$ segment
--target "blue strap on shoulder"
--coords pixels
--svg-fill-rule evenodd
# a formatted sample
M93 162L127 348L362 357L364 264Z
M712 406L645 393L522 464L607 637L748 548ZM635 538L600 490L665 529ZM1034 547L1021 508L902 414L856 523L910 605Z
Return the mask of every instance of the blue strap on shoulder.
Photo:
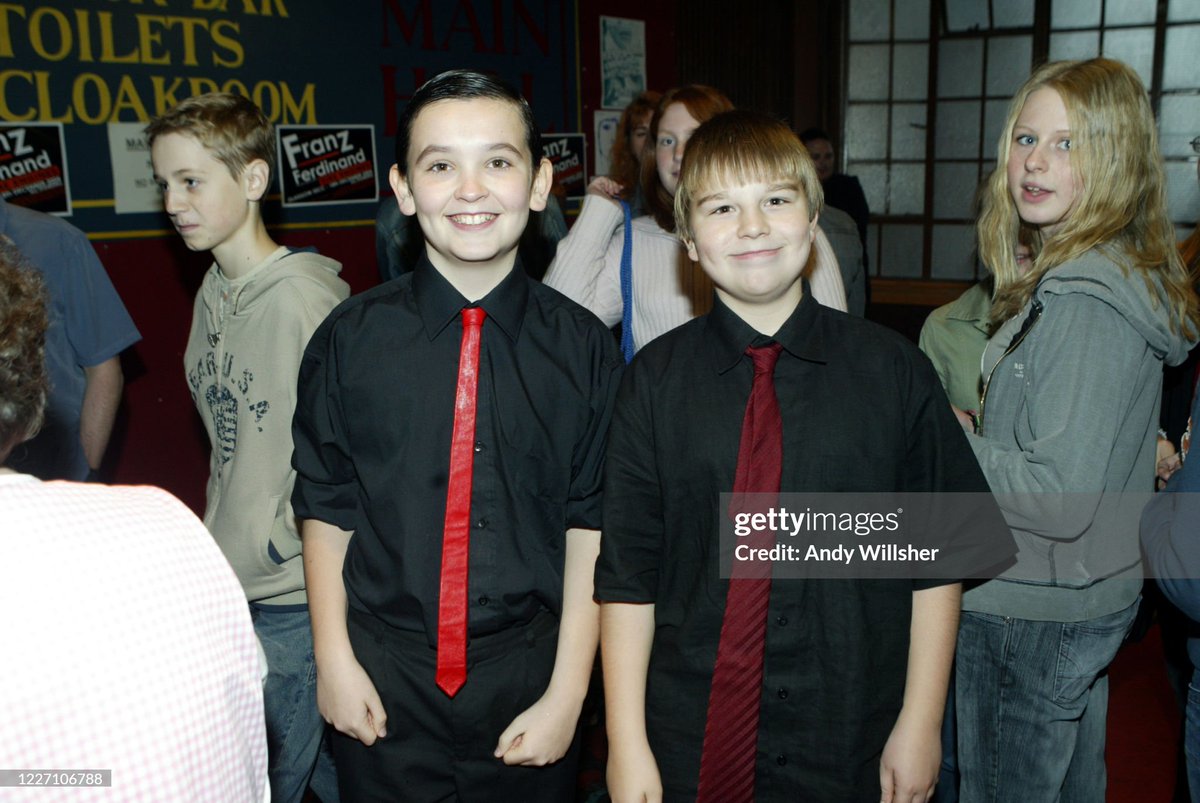
M632 286L632 225L631 206L624 200L619 200L624 216L624 240L620 268L620 286L623 312L622 317L622 325L621 348L626 363L630 363L635 353L632 328L633 295Z

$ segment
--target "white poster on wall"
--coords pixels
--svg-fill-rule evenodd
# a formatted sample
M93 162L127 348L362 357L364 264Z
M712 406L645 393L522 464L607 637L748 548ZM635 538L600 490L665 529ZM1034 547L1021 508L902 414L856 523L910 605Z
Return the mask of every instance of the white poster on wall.
M600 106L611 109L622 109L646 88L645 39L645 22L640 20L600 16L600 51L602 90Z
M116 214L162 211L163 207L162 196L154 180L149 150L144 132L145 123L113 122L107 124L107 129L113 180L113 194Z

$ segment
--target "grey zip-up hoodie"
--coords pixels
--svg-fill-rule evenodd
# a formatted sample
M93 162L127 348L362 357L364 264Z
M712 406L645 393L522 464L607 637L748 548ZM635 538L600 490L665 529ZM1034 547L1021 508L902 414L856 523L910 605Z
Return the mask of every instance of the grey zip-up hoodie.
M299 364L312 333L334 307L349 295L349 286L338 277L341 263L308 251L292 252L282 246L244 276L229 282L214 264L206 274L196 300L184 363L188 385L212 445L204 522L238 575L249 601L267 605L290 606L306 604L300 542L290 502L293 483L291 423L295 407Z
M1097 248L1046 273L1025 310L1003 325L990 340L983 359L985 382L982 436L969 439L1020 548L1015 565L998 578L965 593L963 610L1042 621L1084 621L1120 611L1132 604L1141 588L1138 524L1141 509L1153 489L1156 438L1163 365L1181 363L1192 343L1170 328L1170 313L1163 300L1153 296L1139 273L1124 274L1110 252Z

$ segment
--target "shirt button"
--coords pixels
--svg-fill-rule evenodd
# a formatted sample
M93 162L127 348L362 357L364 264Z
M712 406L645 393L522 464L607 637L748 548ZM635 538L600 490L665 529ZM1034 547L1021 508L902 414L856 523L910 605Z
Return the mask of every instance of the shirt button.
M779 766L783 766L787 764L787 758L784 754L777 755L776 761Z
M777 692L779 699L784 700L788 699L789 693L787 689L780 687Z
M490 601L488 596L484 595L478 598L478 604L481 606L487 606Z
M486 528L488 524L488 519L482 518L476 521L476 527L480 529Z
M781 615L777 618L777 622L780 627L788 625L788 617Z
M477 454L484 450L484 445L482 441L476 441L474 445L474 450Z

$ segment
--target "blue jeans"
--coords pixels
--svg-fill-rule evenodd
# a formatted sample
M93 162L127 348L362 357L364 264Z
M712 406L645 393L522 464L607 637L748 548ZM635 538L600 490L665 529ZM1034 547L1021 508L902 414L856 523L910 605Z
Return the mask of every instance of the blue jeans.
M959 785L957 755L957 718L955 670L952 665L948 686L948 692L941 735L942 747L942 758L937 783L931 803L958 803L959 797L958 789Z
M325 732L327 727L316 706L316 669L308 610L290 611L265 610L251 606L251 614L255 630L267 658L268 673L264 688L264 699L269 751L269 778L274 803L300 803L309 784L323 803L339 803L336 775Z
M1032 621L964 611L961 618L956 665L960 797L963 803L1056 803L1096 803L1105 799L1106 777L1104 755L1108 684L1106 671L1131 626L1137 607L1136 603L1125 610L1096 619L1072 623Z
M1192 801L1200 801L1200 670L1196 670L1189 685L1185 718L1185 749L1187 776Z

